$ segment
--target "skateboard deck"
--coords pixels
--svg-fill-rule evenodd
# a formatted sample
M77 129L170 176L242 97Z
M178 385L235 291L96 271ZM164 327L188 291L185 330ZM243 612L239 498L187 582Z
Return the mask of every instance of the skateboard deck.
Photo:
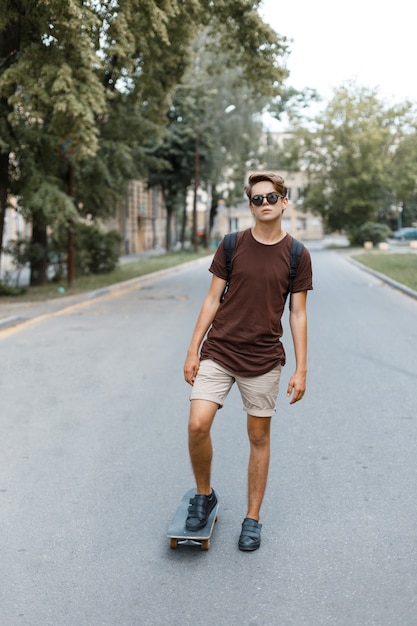
M205 527L197 531L190 531L186 529L185 524L188 513L189 502L191 498L195 496L196 492L195 487L185 493L179 505L168 529L167 535L169 539L169 544L171 549L175 549L180 545L195 545L200 546L202 550L208 550L210 546L210 539L213 531L214 525L217 520L219 504L219 495L216 490L217 504L211 512Z

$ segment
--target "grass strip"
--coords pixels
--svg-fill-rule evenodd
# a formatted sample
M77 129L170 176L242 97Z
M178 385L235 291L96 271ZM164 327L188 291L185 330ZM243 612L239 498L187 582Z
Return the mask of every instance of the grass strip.
M366 252L354 256L353 258L364 265L416 291L417 291L417 254L411 253L372 252Z
M73 288L68 289L65 279L59 283L53 282L43 286L28 287L25 293L12 296L4 296L0 298L0 303L39 302L64 296L68 296L98 290L112 285L162 270L181 265L210 254L208 250L203 249L196 253L192 251L184 251L164 253L158 256L145 257L120 264L110 273L75 276Z

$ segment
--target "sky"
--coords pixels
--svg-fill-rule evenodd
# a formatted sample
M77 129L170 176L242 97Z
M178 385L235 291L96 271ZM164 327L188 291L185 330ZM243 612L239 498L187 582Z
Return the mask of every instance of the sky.
M287 84L298 89L305 87L315 88L326 101L330 99L335 89L351 79L361 87L377 88L381 98L394 102L402 102L408 99L417 102L417 85L416 72L417 50L416 40L417 6L412 0L398 0L391 2L384 0L352 0L345 2L334 0L295 0L283 3L278 0L264 0L259 11L265 21L279 34L293 40L289 45L291 50L287 63L290 76Z

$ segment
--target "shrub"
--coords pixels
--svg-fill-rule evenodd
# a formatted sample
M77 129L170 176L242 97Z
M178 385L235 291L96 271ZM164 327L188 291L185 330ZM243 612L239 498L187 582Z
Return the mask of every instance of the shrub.
M18 296L23 294L27 292L27 287L23 286L13 286L1 281L0 282L0 297L7 296Z
M379 223L367 222L353 232L349 233L349 238L351 245L357 245L362 246L365 241L371 241L374 245L386 241L388 237L392 236L392 231L387 225Z
M91 273L95 274L111 272L116 267L120 254L121 235L118 231L114 230L106 232L101 232L96 225L88 226L80 223L75 226L74 233L74 241L75 263L76 271L85 274Z
M115 230L103 232L95 225L89 225L79 222L74 224L73 244L74 248L74 265L76 274L95 274L111 272L116 267L120 254L121 234ZM56 277L61 278L66 272L66 264L68 240L68 232L66 228L62 228L54 233L49 245L50 261L54 266Z

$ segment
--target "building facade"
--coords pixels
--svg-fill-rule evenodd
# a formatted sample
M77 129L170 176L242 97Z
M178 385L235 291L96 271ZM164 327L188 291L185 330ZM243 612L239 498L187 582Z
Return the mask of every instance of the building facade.
M3 249L12 241L30 238L31 234L31 225L25 221L21 213L18 208L17 199L15 198L11 198L8 207L5 212L3 238ZM14 275L16 274L16 269L14 265L12 257L1 252L0 265L0 279L8 281L9 274Z
M148 188L146 182L140 181L130 181L124 201L116 208L114 217L102 223L102 229L107 230L115 229L122 235L121 254L138 254L147 250L160 249L165 249L166 241L167 214L161 192L156 188ZM10 198L10 207L6 210L3 240L3 249L11 241L23 238L31 238L31 224L24 220L18 208L16 198ZM11 255L1 254L0 278L7 281L10 274L13 278L17 273ZM175 234L171 241L176 241Z
M306 211L304 205L304 191L305 175L301 172L277 171L285 180L288 191L288 205L283 217L282 228L296 238L303 241L323 239L323 231L321 219ZM252 226L254 221L248 205L248 200L245 195L241 203L235 207L226 207L223 203L219 206L213 234L216 240L220 240L226 233L238 230L243 230ZM251 172L249 171L246 180Z
M118 230L122 235L122 254L137 254L151 249L164 248L166 243L167 214L161 193L157 187L148 188L146 182L134 180L129 183L127 192L123 201L118 207L114 218L106 221L106 228Z

